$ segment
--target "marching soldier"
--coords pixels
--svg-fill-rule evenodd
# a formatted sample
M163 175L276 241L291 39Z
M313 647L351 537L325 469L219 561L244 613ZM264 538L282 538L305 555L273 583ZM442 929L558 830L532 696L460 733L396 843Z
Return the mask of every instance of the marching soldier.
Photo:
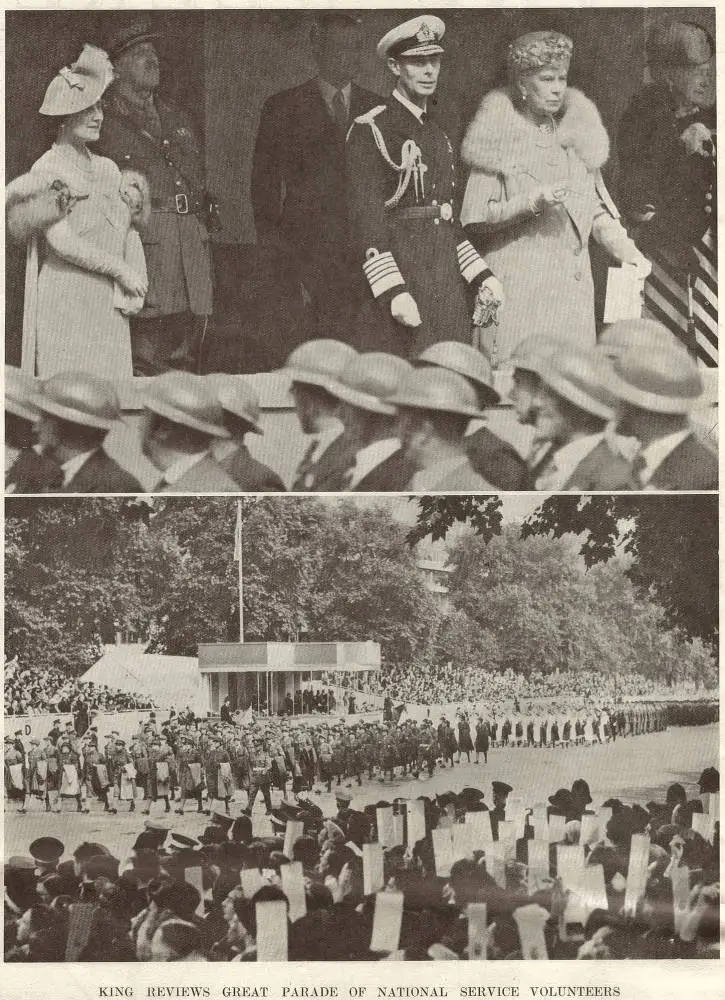
M165 812L170 812L170 775L173 758L173 753L166 743L162 744L161 738L155 736L150 745L148 754L149 766L149 805L144 811L144 815L149 815L151 804L162 798L165 804Z
M30 741L30 748L27 756L28 790L29 794L43 801L45 796L47 773L47 759L38 739L33 737Z
M225 812L229 814L229 803L233 790L231 763L228 751L223 748L221 740L215 736L210 736L208 750L202 757L207 789L207 814L211 811L213 800L222 800L225 805Z
M148 798L149 772L148 752L144 738L133 737L131 742L130 751L131 756L136 772L136 786L141 788L143 792L143 798Z
M200 348L212 310L213 298L209 229L220 228L214 202L207 192L202 151L190 117L169 102L156 97L160 81L159 60L153 43L158 37L147 18L136 14L108 37L105 46L117 76L104 101L104 121L99 152L115 161L121 169L137 170L148 179L152 200L151 218L142 235L148 273L149 286L142 312L131 324L135 370L149 376L174 367L195 370Z
M253 751L250 757L250 782L247 811L251 814L257 794L261 792L264 798L267 815L271 814L272 806L270 789L272 777L272 759L265 746L264 739L254 739Z
M203 776L202 757L198 750L194 747L193 742L189 737L182 737L179 749L177 753L177 768L180 791L180 798L176 814L183 814L186 800L191 797L197 799L197 813L203 813L202 797L203 787Z
M379 349L411 358L439 339L472 342L474 322L479 327L495 322L502 297L501 286L477 251L464 236L458 220L457 158L447 133L429 116L427 105L435 93L440 72L444 23L437 17L419 15L389 32L378 42L377 53L397 80L390 99L355 120L349 132L347 147L348 193L354 250L370 289L366 301L357 316L356 336L360 349ZM476 305L473 309L466 289L476 292Z
M58 747L58 762L61 779L60 796L76 798L77 812L83 812L81 797L81 761L79 753L75 750L69 738L64 737L59 740Z
M86 741L86 745L84 749L82 779L86 789L86 797L90 789L104 804L104 812L117 812L113 804L111 791L112 781L109 772L108 760L105 755L100 752L97 746L93 745L90 741Z
M126 747L125 740L118 738L116 742L113 764L113 778L115 789L115 797L118 801L129 800L129 811L134 813L135 809L136 780L136 773L132 757Z
M14 803L19 803L18 812L24 814L26 810L27 776L24 754L18 751L12 736L6 735L4 743L5 787L7 799Z

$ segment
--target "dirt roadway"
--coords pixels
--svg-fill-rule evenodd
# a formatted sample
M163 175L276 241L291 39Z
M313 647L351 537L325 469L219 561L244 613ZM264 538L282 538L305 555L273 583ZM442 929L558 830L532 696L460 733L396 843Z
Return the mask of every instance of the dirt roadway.
M394 797L438 793L471 785L484 791L486 802L492 802L491 780L506 780L530 804L542 800L560 787L569 787L575 778L584 777L589 783L594 803L599 804L612 795L628 802L663 801L667 785L677 780L684 785L690 798L697 797L697 779L704 768L718 764L718 725L701 727L672 728L666 732L630 738L609 744L563 750L511 749L490 751L487 766L463 763L452 770L437 770L429 781L364 782L359 794L365 803ZM107 816L97 802L92 802L90 816L71 812L71 802L64 803L66 811L59 815L45 813L35 799L24 817L6 805L4 835L5 857L27 853L27 847L34 838L45 835L58 836L71 850L83 840L102 841L120 858L127 857L144 818L139 812ZM172 812L173 829L191 836L199 835L209 820L193 811L181 817ZM242 801L232 801L232 814L238 814ZM163 802L154 806L153 815L163 815ZM254 811L263 813L261 796Z

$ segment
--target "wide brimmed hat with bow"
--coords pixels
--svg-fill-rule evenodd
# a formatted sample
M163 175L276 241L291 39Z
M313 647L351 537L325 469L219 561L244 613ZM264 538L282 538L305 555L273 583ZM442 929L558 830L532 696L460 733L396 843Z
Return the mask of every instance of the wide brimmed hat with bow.
M47 116L62 117L75 114L90 108L97 103L114 78L113 67L106 52L96 46L85 45L78 59L69 67L63 67L56 75L48 86L39 113Z

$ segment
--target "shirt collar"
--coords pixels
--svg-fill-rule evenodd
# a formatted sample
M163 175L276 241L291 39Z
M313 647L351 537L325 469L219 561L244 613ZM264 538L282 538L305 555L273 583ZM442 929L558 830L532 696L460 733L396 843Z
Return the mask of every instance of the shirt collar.
M678 431L655 440L641 450L639 457L645 461L640 474L640 481L642 485L646 485L650 482L658 468L666 459L693 431L689 427L683 430Z
M342 422L335 418L327 424L317 438L313 449L310 456L310 461L315 464L327 449L342 433L344 429Z
M208 455L208 450L203 452L187 455L179 459L166 469L162 478L163 482L170 485L175 483L193 467Z
M322 77L320 75L317 79L317 83L323 98L331 112L333 108L333 100L338 92L342 93L346 109L349 113L350 106L351 90L351 82L346 83L343 87L335 87Z
M63 487L67 487L82 467L88 460L98 449L95 448L75 456L62 463L60 467L63 474Z
M604 432L579 437L555 451L552 457L553 467L552 471L555 478L555 484L548 484L547 488L555 490L563 489L580 463L585 459L604 438ZM546 469L547 483L550 472Z
M397 89L394 89L392 96L397 100L414 115L419 122L423 122L423 115L426 114L426 109L420 107L412 102Z
M355 457L355 464L351 472L350 480L347 486L348 489L354 489L368 473L400 449L401 444L399 438L391 437L373 442L358 451Z

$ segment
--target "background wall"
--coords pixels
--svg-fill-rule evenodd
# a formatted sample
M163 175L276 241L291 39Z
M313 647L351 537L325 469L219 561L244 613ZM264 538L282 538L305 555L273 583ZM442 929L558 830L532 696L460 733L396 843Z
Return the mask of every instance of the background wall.
M209 342L208 366L211 370L266 371L281 363L299 334L295 305L274 300L278 263L257 253L249 194L251 163L261 107L270 94L308 79L314 72L309 39L312 14L304 11L152 11L153 27L161 33L162 90L194 115L205 143L209 186L222 204L223 231L215 236L216 324ZM469 120L485 92L502 80L506 44L525 31L552 27L567 33L574 39L574 56L569 79L596 102L614 143L606 178L616 199L616 126L628 102L645 80L644 34L661 11L643 8L559 9L440 10L447 26L439 95L443 121ZM77 56L84 40L102 44L120 15L111 11L7 13L6 18L6 172L10 179L27 169L53 140L47 125L36 112L53 73ZM361 10L363 39L359 83L385 95L392 81L374 53L375 43L386 30L413 13L409 10ZM7 255L6 358L18 363L25 252L9 246ZM671 8L714 31L714 8ZM597 280L603 268L595 255L594 269Z

